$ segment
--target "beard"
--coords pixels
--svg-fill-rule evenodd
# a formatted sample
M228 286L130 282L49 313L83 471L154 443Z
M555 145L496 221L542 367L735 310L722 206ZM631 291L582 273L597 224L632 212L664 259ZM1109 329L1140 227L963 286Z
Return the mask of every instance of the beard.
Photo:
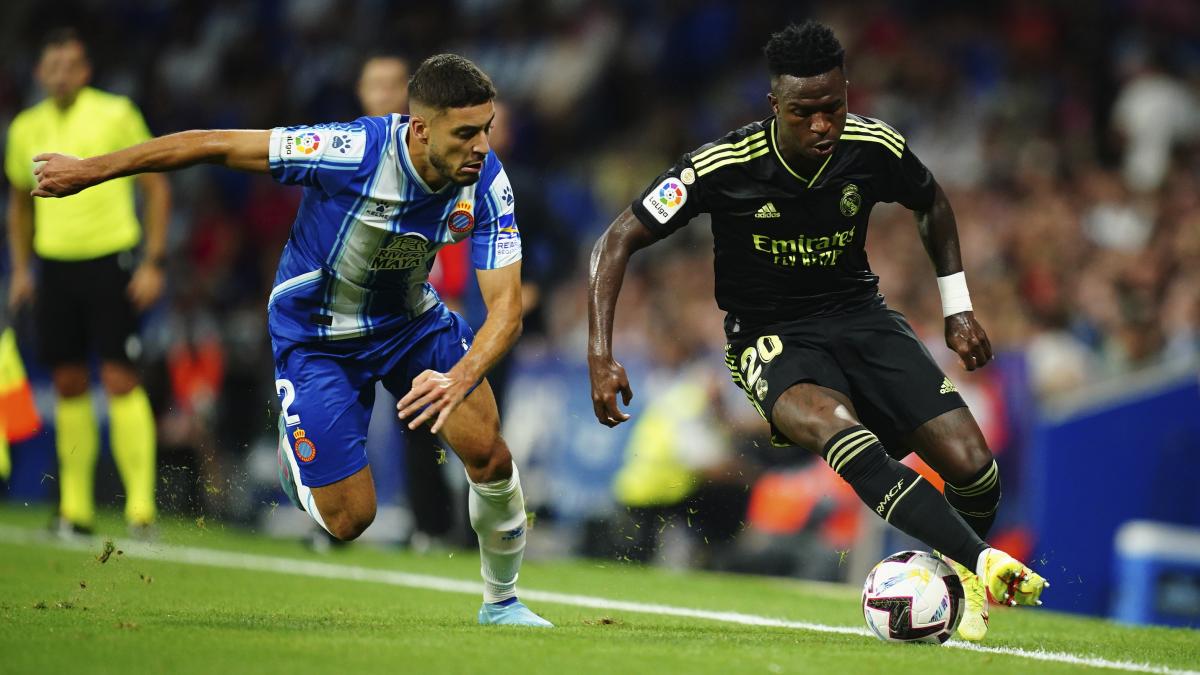
M456 185L463 186L472 185L478 181L480 175L460 175L455 168L451 167L444 157L430 151L428 157L430 163L438 172L443 178Z

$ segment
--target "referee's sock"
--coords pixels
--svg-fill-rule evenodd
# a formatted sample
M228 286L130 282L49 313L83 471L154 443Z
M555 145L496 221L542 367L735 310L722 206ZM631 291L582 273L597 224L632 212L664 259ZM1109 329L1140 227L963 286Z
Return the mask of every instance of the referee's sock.
M1000 476L997 465L994 458L990 463L959 486L947 482L945 488L945 497L947 501L971 527L980 538L985 538L990 530L995 519L1001 496Z
M902 531L956 560L975 561L987 546L949 505L941 493L913 470L890 457L874 434L862 426L855 426L836 433L826 444L822 454L833 469L848 482L864 502L878 515Z
M138 525L152 523L156 516L155 497L156 453L155 422L148 398L143 388L139 386L123 395L109 397L110 437L113 455L124 485L126 496L125 516L129 523Z
M56 400L55 411L56 445L59 466L60 516L70 523L83 527L92 527L95 515L94 498L95 466L99 449L99 440L92 400L88 393L77 397L60 397Z
M11 462L9 448L10 448L6 429L0 428L0 481L7 481L11 474Z

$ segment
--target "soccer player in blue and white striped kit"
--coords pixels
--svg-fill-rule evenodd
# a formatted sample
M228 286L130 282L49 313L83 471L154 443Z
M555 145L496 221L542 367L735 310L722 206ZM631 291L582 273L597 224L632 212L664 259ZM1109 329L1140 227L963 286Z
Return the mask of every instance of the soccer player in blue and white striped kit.
M165 171L208 161L244 171L268 172L279 182L304 186L304 194L267 305L281 409L280 471L282 484L295 503L338 539L355 539L372 523L377 509L374 485L364 446L377 380L399 397L398 415L414 429L425 423L462 459L470 482L469 517L479 539L485 588L479 623L551 626L517 600L515 586L526 540L526 516L518 472L499 430L497 405L484 375L515 342L521 330L520 241L510 184L488 141L496 91L488 77L469 60L444 53L425 60L409 84L412 115L365 117L349 123L278 128L267 131L188 131L165 136L106 155L83 159L54 154L39 155L35 197L63 197L110 179L144 172ZM445 307L427 280L437 249L468 238L488 315L476 336L462 318Z

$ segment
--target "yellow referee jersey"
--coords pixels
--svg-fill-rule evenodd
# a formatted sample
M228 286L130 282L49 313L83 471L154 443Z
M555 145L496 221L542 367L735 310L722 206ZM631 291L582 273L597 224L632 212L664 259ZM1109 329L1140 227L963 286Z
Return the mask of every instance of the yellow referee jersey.
M68 110L60 110L50 98L18 114L9 128L5 161L5 172L11 184L19 189L32 190L35 186L32 157L42 152L54 152L82 157L108 153L149 139L150 135L141 113L128 98L84 87ZM34 199L34 251L42 258L58 260L79 260L99 257L133 247L140 241L141 229L136 217L133 189L134 179L127 177L104 183L65 199Z

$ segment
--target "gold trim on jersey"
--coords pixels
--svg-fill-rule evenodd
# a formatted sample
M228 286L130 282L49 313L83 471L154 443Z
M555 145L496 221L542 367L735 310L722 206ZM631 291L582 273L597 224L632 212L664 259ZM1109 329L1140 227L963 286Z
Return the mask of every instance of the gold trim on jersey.
M893 154L898 158L902 156L902 152L886 141L875 136L843 133L841 140L875 142L884 146Z
M731 150L736 150L745 146L755 141L764 135L765 131L760 131L737 142L719 144L695 154L691 159L694 166L698 165L703 160L711 155L720 151Z
M853 118L847 118L847 122L841 139L874 142L879 143L887 147L898 158L902 156L905 140L902 136L882 123L861 122Z
M799 180L806 183L806 188L811 188L821 174L832 158L832 153L827 157L825 161L811 179L805 178L796 173L788 164L784 159L778 149L775 138L775 125L776 119L771 119L770 133L771 147L775 155L784 168L794 177Z
M751 146L761 149L755 149L751 154L743 156L729 156L714 163L706 165L705 167L697 171L697 176L703 176L729 164L739 163L743 163L764 155L770 151L764 140L761 146ZM753 148L747 148L746 152Z
M764 138L761 139L742 148L738 149L725 149L720 152L711 154L700 160L693 159L693 166L701 176L709 168L716 165L721 159L740 158L759 149L766 147L768 141Z
M902 145L905 143L905 138L894 129L884 123L877 121L872 121L865 118L861 118L847 117L847 125L856 125L866 127L870 129L884 133Z

